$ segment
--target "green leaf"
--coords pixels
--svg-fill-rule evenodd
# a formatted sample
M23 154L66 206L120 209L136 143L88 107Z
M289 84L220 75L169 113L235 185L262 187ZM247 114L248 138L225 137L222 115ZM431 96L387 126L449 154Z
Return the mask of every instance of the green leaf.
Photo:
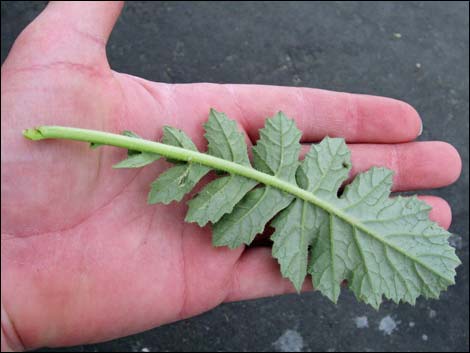
M337 204L339 209L349 217L349 221L332 216L331 224L339 228L339 232L332 230L336 237L333 242L343 244L334 250L335 258L343 260L350 286L357 298L378 308L383 296L396 302L402 301L414 304L417 297L422 294L426 297L438 298L440 292L454 282L455 268L460 262L455 253L453 248L449 246L447 239L450 234L428 219L430 207L415 197L403 197L389 198L392 182L392 172L384 168L373 168L359 175L345 190L344 194Z
M315 209L311 203L304 201L300 199L296 199L288 208L283 211L270 223L276 229L271 237L273 244L272 255L280 262L282 276L288 278L292 281L296 290L300 292L303 283L307 274L308 256L308 248L311 244L315 235L314 231L315 227Z
M128 156L129 157L116 164L112 167L116 169L125 168L139 168L148 165L161 158L161 156L157 154L147 152L143 152L130 149L128 149ZM143 139L138 135L131 131L125 130L121 134L125 136L139 139ZM97 148L96 147L91 148Z
M295 176L296 170L299 164L298 160L300 149L300 142L301 133L297 128L294 121L289 119L280 111L272 118L266 120L266 124L264 128L259 130L260 138L256 146L253 147L253 156L255 168L265 173L273 175L288 182L295 183Z
M250 166L250 164L247 152L247 146L245 142L245 136L238 129L236 122L230 119L224 114L212 109L210 111L208 122L204 124L205 132L206 130L205 136L208 142L208 154L246 166Z
M133 132L129 130L124 130L120 133L123 135L129 137L137 138L142 139L142 137Z
M191 191L204 175L208 174L209 168L191 163L180 165L178 165L169 169L160 175L151 185L151 190L148 196L148 203L152 204L161 202L167 204L173 201L180 201L187 193Z
M170 126L163 126L163 133L162 142L166 144L176 146L195 151L197 151L197 148L191 140L182 130L174 128Z
M216 246L225 245L232 248L244 244L250 244L269 222L274 228L272 254L279 262L282 275L290 279L296 289L300 290L307 274L311 274L314 287L334 302L338 300L344 279L358 299L378 308L384 298L399 302L415 303L417 297L437 298L441 292L454 282L456 267L461 263L447 240L450 234L429 219L430 207L415 197L390 197L392 182L392 171L375 167L356 176L352 183L346 186L342 195L338 196L341 186L347 179L351 168L350 153L343 139L327 138L312 147L299 166L300 134L293 122L280 112L266 122L265 127L260 130L260 139L252 150L254 168L250 164L244 136L224 114L211 110L208 122L204 125L208 142L208 154L199 152L191 141L182 131L166 126L162 143L141 141L139 136L129 132L124 133L139 140L129 143L128 139L104 132L56 126L42 126L24 131L25 138L36 140L62 137L92 143L96 145L116 145L130 149L128 158L117 166L142 166L163 156L176 165L160 175L153 183L149 196L149 203L181 200L209 170L226 173L208 184L190 201L186 219L202 226L209 222L213 223L213 242Z
M171 145L184 148L190 150L197 151L197 148L191 140L182 130L174 128L170 126L163 126L163 135L162 142L165 144ZM167 157L167 161L174 164L185 164L186 162L173 159Z
M281 191L268 187L261 187L250 191L235 207L232 212L222 217L213 227L213 244L216 246L227 246L231 248L236 248L244 243L248 245L252 242L256 235L264 230L265 226L274 215L289 205L293 199Z
M226 215L213 226L213 243L218 246L228 245L231 249L237 247L244 243L249 245L258 233L262 232L266 224L279 212L288 206L293 200L294 196L269 186L264 186L251 191L237 204L232 212ZM266 127L260 131L260 139L257 145L253 148L254 162L256 168L286 181L295 182L295 172L297 168L300 149L299 141L301 134L292 120L288 120L283 113L279 113L266 121Z
M319 229L324 221L325 213L306 200L297 199L294 204L273 221L272 226L277 230L272 234L273 246L273 256L278 259L283 276L289 278L293 283L297 291L300 291L307 273L308 249L312 244ZM326 200L336 199L336 193L341 184L347 177L350 167L350 157L349 152L342 139L325 138L320 144L313 146L298 169L296 175L298 185L316 195L321 196ZM327 295L332 299L339 293Z
M309 191L326 201L333 201L337 199L337 192L341 185L347 178L351 168L350 153L343 139L326 137L318 144L312 146L310 150L306 155L300 167L297 171L296 176L297 182L300 187Z
M210 183L194 198L188 202L189 208L185 220L188 222L195 222L202 226L209 222L216 223L224 214L232 211L234 206L242 199L244 195L256 185L256 181L235 175L230 175L218 179ZM206 132L205 136L208 141L208 154L246 166L250 166L244 135L239 131L235 122L228 119L226 115L211 109L208 121L204 126Z
M307 274L308 249L312 244L323 220L324 213L309 202L304 200L297 199L292 206L275 219L272 225L276 230L271 237L273 241L273 256L278 259L283 276L290 279L299 292ZM320 144L313 146L298 169L296 175L299 186L317 195L322 196L328 201L336 197L336 192L341 184L347 177L349 171L350 161L349 152L342 139L332 139L327 137ZM333 298L334 294L328 297Z
M90 144L90 148L93 149L97 149L97 148L102 146L105 144L91 142Z
M439 293L449 285L454 283L455 268L460 262L446 240L449 233L429 220L428 215L430 207L415 197L403 197L389 198L392 182L392 172L384 168L373 168L359 176L347 187L342 197L330 202L335 212L319 211L319 225L309 268L315 287L336 303L339 293L342 280L347 279L350 287L358 299L379 308L383 296L396 302L404 301L414 304L417 297L422 294L428 297L438 297Z
M191 191L194 187L210 170L209 168L195 163L189 163L176 161L177 166L170 168L159 176L151 185L151 190L148 196L148 203L152 204L160 202L167 204L173 201L180 201L187 193ZM196 147L189 137L182 131L165 125L162 142L168 144L194 151L198 151ZM168 162L173 162L169 158Z
M113 168L119 169L120 168L137 168L145 166L152 163L160 158L160 155L154 154L153 153L141 152L142 153L134 154L130 155L129 157L118 163L114 165L113 164Z
M244 195L257 184L249 179L233 176L227 176L215 180L211 182L194 198L188 202L189 208L186 216L185 221L190 222L195 222L202 226L210 222L215 223L226 213L231 212L233 208L241 199Z
M121 132L121 134L127 137L138 138L138 139L142 139L143 138L133 132L128 130L125 130ZM131 150L133 149L128 149L127 153L129 157L130 156L137 155L142 153L141 151Z

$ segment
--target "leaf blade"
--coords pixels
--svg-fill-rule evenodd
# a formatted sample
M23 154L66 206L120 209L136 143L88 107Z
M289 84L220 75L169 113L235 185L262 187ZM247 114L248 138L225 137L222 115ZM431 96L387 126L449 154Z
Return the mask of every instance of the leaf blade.
M113 165L112 167L116 169L125 168L139 168L145 166L154 162L161 158L161 156L156 154L150 153L142 152L140 153L131 155L127 158L118 163Z
M254 187L256 183L249 179L241 177L227 176L215 180L206 185L202 191L194 198L188 202L188 210L185 221L198 223L201 227L209 222L214 223L218 221L223 215L232 211L234 206L242 199L244 195Z
M232 211L235 206L257 183L255 181L236 175L220 178L206 185L202 191L194 198L187 203L189 207L185 220L188 222L195 222L202 226L209 222L214 223L218 221L223 215ZM232 161L245 166L250 166L244 135L239 131L235 122L227 118L226 115L211 109L208 122L203 125L206 131L205 137L208 141L208 153L217 157Z
M208 153L214 156L241 164L241 165L250 166L245 139L244 135L239 131L235 121L229 119L225 114L218 112L214 109L211 109L208 121L204 126L206 133L204 135L208 142Z
M236 205L231 213L224 216L213 228L214 242L217 246L228 246L232 248L245 244L251 243L257 234L262 232L265 226L275 215L288 206L293 201L293 196L274 188L266 186L251 191ZM290 181L294 181L300 149L300 132L293 121L288 120L283 113L279 112L271 118L266 120L265 126L260 132L260 139L253 149L254 162L256 169L268 171L277 177Z
M300 149L300 142L301 133L297 128L294 121L289 119L281 112L279 112L271 118L266 120L265 127L260 130L260 138L257 144L253 148L253 158L255 168L261 171L275 176L290 182L295 183L295 173L297 168Z
M243 199L236 205L231 213L223 216L213 227L213 244L217 246L227 246L232 249L244 244L249 245L254 239L256 235L262 232L268 222L279 212L288 206L291 202L293 198L279 190L268 187L257 188L247 193Z
M429 207L415 197L411 198L398 197L391 199L389 195L392 182L392 172L383 168L373 168L358 177L349 185L341 198L336 200L336 207L346 214L352 221L339 220L337 216L333 216L336 224L345 223L343 232L336 232L336 236L341 235L343 239L337 239L334 244L346 244L341 249L337 248L329 259L330 270L335 266L334 260L339 258L344 260L342 271L332 278L330 283L324 283L320 275L322 267L320 262L331 249L325 245L327 241L318 241L312 255L313 260L310 269L314 283L320 291L329 286L337 288L341 279L348 279L350 288L358 299L378 308L383 296L396 302L404 301L414 304L417 297L421 294L434 297L454 281L455 269L459 262L454 251L447 243L448 233L428 219ZM404 232L401 237L396 231Z
M139 168L145 166L154 162L161 158L161 156L157 154L153 153L130 150L129 148L128 153L128 157L120 162L111 166L115 169L130 168ZM128 130L125 130L120 133L125 136L139 139L143 139L141 137L133 132ZM103 144L96 144L91 148L96 148L101 146Z
M173 201L180 201L185 195L191 191L194 187L211 169L207 167L199 164L170 160L172 159L166 159L170 162L175 162L177 165L160 174L158 178L152 182L150 191L147 200L148 204L153 204L161 202L167 204ZM197 151L196 147L189 137L183 131L169 126L165 126L162 141L163 143L187 149L193 151Z
M281 267L281 274L286 278L290 279L297 291L300 292L303 283L307 274L308 254L308 247L314 240L313 226L306 220L310 217L314 217L314 210L311 204L301 200L297 199L292 202L290 206L283 211L274 220L271 224L276 230L271 237L273 244L272 253L273 257L277 259Z
M196 184L209 172L209 168L191 163L186 163L188 164L178 165L173 167L162 173L151 185L151 189L148 195L148 203L151 204L160 203L168 204L173 201L181 201L182 198L193 189Z

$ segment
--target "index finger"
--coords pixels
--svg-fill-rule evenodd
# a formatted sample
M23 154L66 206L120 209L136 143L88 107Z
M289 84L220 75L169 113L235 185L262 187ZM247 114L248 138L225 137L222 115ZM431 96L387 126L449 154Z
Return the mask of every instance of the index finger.
M252 140L256 140L258 136L258 130L264 126L264 120L280 110L296 121L298 127L302 132L302 142L315 142L326 136L337 137L343 137L349 142L393 143L411 141L419 135L422 127L421 119L415 109L405 102L389 98L358 94L354 94L309 88L272 86L263 85L215 84L199 83L197 84L179 84L174 86L174 91L179 99L185 97L184 101L197 102L197 106L206 114L210 107L226 113L230 117L237 120L245 129Z

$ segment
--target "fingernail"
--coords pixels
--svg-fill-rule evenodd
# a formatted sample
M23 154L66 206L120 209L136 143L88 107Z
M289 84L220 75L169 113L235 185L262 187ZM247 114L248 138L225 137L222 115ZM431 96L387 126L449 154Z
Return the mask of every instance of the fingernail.
M421 136L423 132L423 123L421 119L421 124L420 129L418 135L419 136Z

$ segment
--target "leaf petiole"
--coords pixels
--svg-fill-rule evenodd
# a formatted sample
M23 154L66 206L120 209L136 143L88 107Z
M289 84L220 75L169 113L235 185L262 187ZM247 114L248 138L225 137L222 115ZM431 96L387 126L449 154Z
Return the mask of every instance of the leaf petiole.
M336 209L332 209L321 200L317 199L313 194L279 178L259 171L251 167L246 166L203 153L175 146L147 140L94 130L59 126L42 126L36 128L24 130L23 135L27 138L32 140L57 139L63 139L79 141L102 145L106 145L124 148L144 152L154 153L169 158L181 161L196 163L215 169L242 176L276 188L318 205L323 208L330 211L336 211Z

